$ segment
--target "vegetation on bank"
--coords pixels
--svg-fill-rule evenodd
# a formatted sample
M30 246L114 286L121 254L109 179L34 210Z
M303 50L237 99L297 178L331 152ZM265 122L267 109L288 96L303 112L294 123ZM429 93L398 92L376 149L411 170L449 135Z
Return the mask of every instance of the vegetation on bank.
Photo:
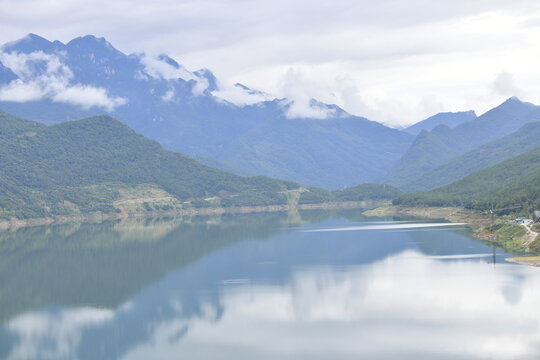
M437 219L442 219L457 223L466 223L473 231L476 237L481 240L513 252L520 252L531 251L534 253L540 253L540 235L537 235L535 239L531 239L531 234L524 225L516 223L511 220L514 218L508 215L502 217L496 216L495 219L489 214L475 210L456 207L409 207L392 205L388 205L371 210L367 210L363 214L367 216L390 217L411 217ZM540 234L540 223L532 225L531 230Z
M523 225L500 220L480 230L477 234L480 239L488 240L495 245L510 251L518 252L527 250L526 237L527 232Z

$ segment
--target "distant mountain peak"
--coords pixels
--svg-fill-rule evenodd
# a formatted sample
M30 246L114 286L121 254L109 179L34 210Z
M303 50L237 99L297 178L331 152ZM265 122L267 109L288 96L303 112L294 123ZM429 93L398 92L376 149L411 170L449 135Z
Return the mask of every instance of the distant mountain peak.
M512 96L499 105L499 106L508 105L525 105L530 107L534 107L535 106L534 104L529 102L523 101L517 97L516 96Z
M512 96L496 107L490 110L491 111L497 110L501 110L514 113L515 116L523 116L528 112L533 110L537 106L529 102L526 102L521 100L515 96Z
M106 53L117 55L124 55L109 42L103 37L97 37L93 35L86 35L84 36L75 38L70 41L66 44L66 47L80 49L86 52L91 51L97 52Z
M477 117L475 112L472 110L467 111L457 112L443 112L439 113L419 122L408 127L403 130L407 132L414 135L419 134L421 130L427 130L429 131L435 129L439 125L445 125L450 128L453 128L463 123L473 120Z
M46 39L45 38L33 33L29 33L23 38L19 41L37 41L50 43L50 41Z
M40 36L33 33L30 33L20 39L12 42L7 43L0 47L0 50L8 52L15 51L23 53L29 53L40 50L42 51L49 52L53 51L57 47L63 46L65 45L56 39L53 43L45 38Z
M73 39L68 42L68 44L73 43L87 43L85 44L94 43L101 43L106 42L105 38L103 37L99 38L93 35L89 34L88 35L80 36Z

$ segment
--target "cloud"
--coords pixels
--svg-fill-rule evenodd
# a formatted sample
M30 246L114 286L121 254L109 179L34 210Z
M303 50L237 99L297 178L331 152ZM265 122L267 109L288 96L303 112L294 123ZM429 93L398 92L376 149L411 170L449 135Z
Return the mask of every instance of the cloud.
M164 102L168 102L173 100L175 93L173 89L169 89L161 98Z
M334 102L350 113L393 125L405 125L433 115L432 111L453 111L474 109L481 113L503 101L505 96L493 91L493 75L505 69L514 76L520 87L524 100L540 103L540 77L535 59L540 58L540 50L538 46L540 6L536 0L489 0L441 2L421 0L340 0L328 2L302 0L286 1L187 0L183 1L158 0L151 2L120 0L112 2L103 0L89 2L81 0L4 0L0 14L0 43L19 38L32 31L49 38L65 41L89 33L105 37L124 52L166 53L173 57L181 59L186 68L210 68L226 84L243 83L279 98L284 96L280 80L291 67L299 71L317 88L307 89L309 96L325 102L335 96ZM165 77L188 77L162 61L155 73ZM351 94L340 93L337 78L349 78ZM304 101L300 113L305 111L308 102ZM204 86L197 83L197 92ZM233 99L243 94L231 94Z
M266 101L273 100L272 96L263 92L258 91L254 91L246 87L239 84L232 85L234 86L228 85L222 86L217 90L212 92L213 95L219 98L227 101L235 105L240 106L252 105L258 103Z
M198 78L192 73L179 64L174 65L165 61L162 56L155 56L146 54L142 54L138 57L145 68L144 71L153 78L171 80L181 79L185 81L194 80L198 80Z
M200 95L209 87L209 83L207 79L203 78L198 78L197 77L196 82L192 89L192 93L195 95Z
M0 87L0 101L6 101L19 102L36 101L46 98L56 102L72 104L87 109L93 107L100 107L109 111L128 102L125 98L109 96L105 88L76 84L72 84L73 74L69 68L61 60L60 56L37 51L27 54L13 52L9 53L0 52L0 61L14 72L19 78Z
M504 71L497 74L493 83L493 89L495 93L505 96L520 96L521 92L516 85L513 75L508 72Z
M328 92L328 89L321 89L321 86L314 80L306 78L301 71L291 68L286 72L281 81L281 91L290 102L286 105L286 116L289 118L301 118L324 119L335 115L335 111L312 100L320 100L323 92Z
M203 94L209 85L208 80L189 71L184 67L172 59L165 55L160 55L156 56L144 53L139 54L139 58L144 67L144 73L136 73L137 78L148 79L148 76L157 79L161 79L173 81L180 79L186 81L193 81L195 82L192 88L192 93L197 96ZM168 90L162 98L163 101L171 101L174 97L174 90Z
M72 86L62 88L52 96L52 100L58 102L70 103L76 105L78 105L86 109L96 106L110 111L119 106L126 104L127 102L126 98L115 97L111 98L107 95L107 91L103 88L99 88L77 84Z

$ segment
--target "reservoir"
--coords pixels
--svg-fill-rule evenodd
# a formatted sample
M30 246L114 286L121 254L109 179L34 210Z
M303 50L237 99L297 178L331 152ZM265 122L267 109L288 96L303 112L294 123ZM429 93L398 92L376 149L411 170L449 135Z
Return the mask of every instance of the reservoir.
M471 231L464 225L431 220L365 217L359 210L232 215L175 219L130 219L118 222L55 225L0 232L0 359L363 359L537 359L540 355L540 269L504 262L511 255L473 238Z

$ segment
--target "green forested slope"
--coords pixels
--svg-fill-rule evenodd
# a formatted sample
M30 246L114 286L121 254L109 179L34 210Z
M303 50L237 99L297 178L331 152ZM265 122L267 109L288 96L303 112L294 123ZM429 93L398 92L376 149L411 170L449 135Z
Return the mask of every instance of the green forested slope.
M540 210L540 170L539 170L498 189L492 191L470 202L468 207L479 210L494 209L497 213L502 214L522 211L529 214L536 210Z
M511 210L529 210L533 207L538 207L540 186L540 147L533 150L493 166L471 174L464 178L451 184L427 192L402 195L392 202L397 205L416 206L465 206L471 208L486 210L492 208L496 210L511 207L516 207Z
M156 142L139 135L122 123L108 116L101 116L49 126L17 118L0 112L0 213L0 217L34 217L95 211L113 211L112 202L119 197L118 187L151 184L157 186L181 201L200 199L217 196L229 205L263 205L286 202L285 190L299 187L295 183L279 181L263 177L242 177L205 166L184 155L165 150Z
M517 131L498 140L493 141L454 158L445 164L427 172L410 183L403 186L402 189L406 191L421 191L430 190L456 181L474 172L488 167L518 155L534 149L538 146L538 139L540 139L540 122L533 122L523 126Z
M411 147L386 176L384 182L398 187L402 187L417 178L418 176L449 160L453 157L459 154L456 150L442 142L436 135L430 132L423 130L416 138Z
M540 109L529 103L523 102L516 98L510 98L500 105L492 109L471 121L465 122L452 129L443 125L439 125L429 132L423 132L419 134L408 151L381 181L409 191L415 191L429 189L420 187L422 181L415 181L424 174L442 166L453 158L463 154L485 144L502 138L517 131L524 125L531 122L540 121Z
M365 183L356 186L347 188L343 190L338 190L330 192L324 189L316 187L311 187L307 189L307 191L302 192L299 201L300 204L321 203L331 201L339 202L340 201L354 201L377 200L392 200L404 192L392 186L383 184L375 184Z

